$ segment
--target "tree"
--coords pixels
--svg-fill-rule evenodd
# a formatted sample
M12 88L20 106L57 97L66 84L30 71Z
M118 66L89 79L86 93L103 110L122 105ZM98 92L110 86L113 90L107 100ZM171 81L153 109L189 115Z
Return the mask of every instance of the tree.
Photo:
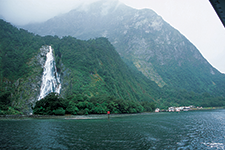
M66 101L62 98L59 97L58 93L49 93L47 96L40 100L36 102L36 104L34 108L33 109L33 113L35 114L50 115L57 114L55 115L62 114L64 112L65 115L65 112L62 110L66 110L67 104L68 106L67 101Z

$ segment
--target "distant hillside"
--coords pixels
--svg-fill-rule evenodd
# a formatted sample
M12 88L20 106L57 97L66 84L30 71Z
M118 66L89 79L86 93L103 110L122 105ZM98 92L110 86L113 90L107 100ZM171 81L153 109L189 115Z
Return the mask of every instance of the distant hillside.
M172 27L153 11L149 9L144 9L138 10L129 7L116 1L100 1L90 5L81 7L77 9L73 10L66 14L55 17L43 23L23 26L23 28L40 35L51 35L66 36L70 35L77 38L84 39L99 37L107 37L114 46L122 58L128 65L129 67L140 71L148 78L155 82L161 87L168 87L178 89L184 89L198 93L207 92L214 95L225 96L225 75L221 73L209 64L205 58L200 53L197 48L178 31Z

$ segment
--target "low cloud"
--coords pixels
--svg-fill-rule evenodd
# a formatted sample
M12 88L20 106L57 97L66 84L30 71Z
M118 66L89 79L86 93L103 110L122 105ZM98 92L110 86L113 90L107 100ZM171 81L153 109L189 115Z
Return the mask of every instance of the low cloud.
M78 7L82 4L88 4L99 0L81 0L83 1L75 0L0 0L0 16L6 20L16 25L24 25L29 23L42 22L60 14L66 13L73 9L77 8Z

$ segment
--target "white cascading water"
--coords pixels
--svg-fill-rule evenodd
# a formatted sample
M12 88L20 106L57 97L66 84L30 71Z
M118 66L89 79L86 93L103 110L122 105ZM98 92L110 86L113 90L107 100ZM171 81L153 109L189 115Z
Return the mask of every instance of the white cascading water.
M57 71L53 55L51 46L48 46L49 50L49 51L46 56L46 61L44 65L44 69L42 79L42 83L40 93L40 95L38 99L39 100L43 98L48 95L48 94L52 92L56 92L56 93L60 94L61 86L59 73L58 75Z

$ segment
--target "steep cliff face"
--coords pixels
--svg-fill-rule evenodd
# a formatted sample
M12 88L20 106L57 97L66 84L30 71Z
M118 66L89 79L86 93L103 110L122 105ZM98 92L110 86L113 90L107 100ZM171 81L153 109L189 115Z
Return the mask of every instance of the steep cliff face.
M14 99L14 103L13 105L17 107L22 109L21 111L25 113L29 113L33 111L32 110L31 107L35 105L35 103L38 99L40 95L40 91L42 82L42 75L45 62L46 58L46 54L48 53L48 46L42 46L39 50L38 54L33 57L28 63L28 64L32 69L32 70L29 74L29 75L23 78L19 78L15 83L15 91L14 96L16 96Z
M137 10L129 7L116 1L100 1L90 5L73 10L66 14L55 17L43 23L24 26L24 28L32 32L42 35L48 35L46 34L62 36L70 35L82 39L87 39L97 37L107 37L114 46L119 54L128 65L142 72L147 77L158 84L158 86L163 87L166 85L170 87L186 89L190 91L200 92L207 92L221 94L225 87L220 85L221 82L225 83L225 77L208 63L193 44L189 41L178 31L172 27L153 11L148 9ZM50 28L48 24L55 24L56 26Z

